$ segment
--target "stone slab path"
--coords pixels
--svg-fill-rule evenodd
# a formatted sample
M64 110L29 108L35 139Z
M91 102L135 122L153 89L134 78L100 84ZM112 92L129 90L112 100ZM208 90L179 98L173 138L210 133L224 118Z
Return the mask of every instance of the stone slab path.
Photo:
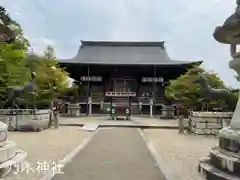
M148 148L140 134L138 129L126 128L111 128L109 129L100 129L87 146L74 157L72 161L67 164L63 169L64 174L59 174L55 175L52 180L97 180L166 180L164 176L157 165L157 163L151 154Z
M84 124L83 128L82 126L81 129L82 130L89 131L93 131L97 130L97 129L99 125L100 124L95 124L91 123L93 124L88 123Z
M163 120L152 118L146 118L136 117L132 117L132 121L123 121L117 120L119 121L108 120L107 117L84 117L72 118L60 117L59 122L60 122L60 126L82 126L89 123L92 124L99 124L99 127L127 127L146 128L158 128L165 129L163 128L170 129L178 129L178 121L176 120ZM189 126L187 121L189 120L185 119L185 126Z

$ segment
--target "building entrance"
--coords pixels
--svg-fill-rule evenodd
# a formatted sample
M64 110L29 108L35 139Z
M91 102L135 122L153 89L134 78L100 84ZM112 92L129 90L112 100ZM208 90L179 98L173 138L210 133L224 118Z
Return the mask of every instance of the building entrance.
M112 79L113 83L113 91L116 92L136 92L137 90L137 84L136 80L132 79L116 78L114 78Z

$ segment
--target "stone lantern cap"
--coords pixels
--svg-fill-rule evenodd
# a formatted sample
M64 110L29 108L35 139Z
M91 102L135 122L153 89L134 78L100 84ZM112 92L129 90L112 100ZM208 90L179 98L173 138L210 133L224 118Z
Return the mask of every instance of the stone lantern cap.
M234 14L227 18L222 26L218 26L215 30L213 36L218 42L226 44L240 44L240 0L237 0L237 5L238 5Z

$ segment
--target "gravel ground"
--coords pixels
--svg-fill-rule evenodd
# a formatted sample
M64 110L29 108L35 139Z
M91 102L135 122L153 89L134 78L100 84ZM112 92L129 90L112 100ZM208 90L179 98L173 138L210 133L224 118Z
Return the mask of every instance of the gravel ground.
M199 158L209 155L209 150L215 146L216 146L218 142L216 137L191 136L183 134L181 135L175 130L144 130L144 134L151 145L156 151L160 158L161 163L160 167L163 167L162 170L168 177L174 180L203 180L203 179L198 172L197 169Z
M163 166L162 171L164 172L174 180L204 180L198 173L197 168L199 158L203 157L209 154L209 150L217 144L217 138L213 137L194 136L182 135L178 134L176 130L144 130L144 134L151 144L156 150L160 157L162 162L160 167ZM47 161L50 166L52 158L56 162L64 157L73 150L73 148L82 143L92 132L88 132L79 130L79 127L60 127L58 130L52 129L45 130L41 132L9 132L9 140L16 142L19 148L23 149L28 153L27 162L31 164L32 169L36 171L37 163ZM17 175L13 174L3 179L6 180L39 180L44 174L44 172L38 173L26 173L26 171Z
M47 162L46 164L52 166L52 160L56 162L65 157L69 153L77 146L83 142L92 132L82 131L77 127L61 127L58 129L48 129L41 132L9 132L9 140L16 142L18 147L22 149L28 153L26 161L35 172L31 172L27 173L26 171L22 172L23 173L14 174L15 170L8 176L3 179L6 180L39 180L45 174L44 170L40 170L40 172L36 172L37 170L38 162L42 163ZM46 167L47 170L50 167Z

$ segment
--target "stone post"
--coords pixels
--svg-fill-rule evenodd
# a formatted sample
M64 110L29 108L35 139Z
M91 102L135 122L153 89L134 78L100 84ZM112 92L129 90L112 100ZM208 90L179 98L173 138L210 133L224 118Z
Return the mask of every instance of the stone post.
M91 115L92 113L92 98L90 96L88 99L89 110L88 114Z
M177 105L177 111L178 121L179 129L179 133L184 133L184 121L185 107L182 105Z
M54 115L54 128L57 128L55 129L59 128L59 114L58 110L55 110Z
M104 107L104 102L102 100L100 104L100 109L103 109Z
M139 102L139 107L141 115L142 115L142 102Z
M179 132L180 133L184 133L184 119L183 115L179 115L178 118Z
M10 116L9 115L8 124L8 130L13 131L16 129L17 117L16 113L13 109L12 112Z
M154 116L153 115L153 99L150 99L150 117Z

